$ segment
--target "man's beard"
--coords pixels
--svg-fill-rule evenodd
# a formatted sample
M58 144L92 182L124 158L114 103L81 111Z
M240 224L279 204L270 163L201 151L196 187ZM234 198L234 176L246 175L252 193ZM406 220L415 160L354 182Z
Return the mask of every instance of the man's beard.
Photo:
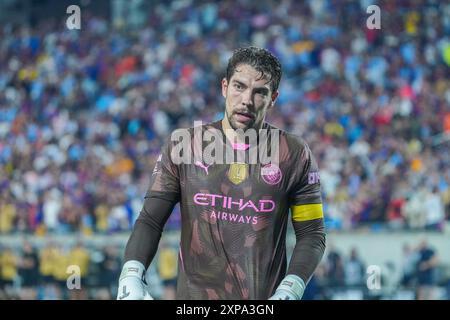
M230 115L227 110L226 112L225 110L226 116L230 125L233 130L236 130L240 129L244 131L244 133L247 129L254 128L255 124L255 120L254 118L247 123L246 124L242 123L241 123L238 124L238 121L233 119L233 116L237 113L233 112ZM240 127L239 124L240 124L242 125Z

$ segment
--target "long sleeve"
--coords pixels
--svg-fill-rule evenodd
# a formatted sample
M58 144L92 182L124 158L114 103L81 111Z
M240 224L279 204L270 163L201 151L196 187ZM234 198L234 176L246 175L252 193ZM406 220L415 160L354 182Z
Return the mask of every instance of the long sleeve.
M326 237L324 229L324 223L323 218L298 222L293 221L293 225L296 236L296 242L291 259L289 263L288 274L294 274L299 276L307 284L321 260L325 251L326 243Z
M142 263L147 269L156 253L161 236L163 228L173 209L173 208L178 201L174 200L150 197L146 197L143 208L135 224L131 235L128 241L125 251L125 262L131 260L136 260Z

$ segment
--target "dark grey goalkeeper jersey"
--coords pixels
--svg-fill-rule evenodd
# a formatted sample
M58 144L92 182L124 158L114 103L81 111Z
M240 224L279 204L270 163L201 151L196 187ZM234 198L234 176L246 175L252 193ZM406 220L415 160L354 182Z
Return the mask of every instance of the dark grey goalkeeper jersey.
M293 224L323 218L318 168L309 148L302 139L265 123L262 129L268 129L270 146L270 129L277 130L279 134L279 164L249 164L248 157L243 162L237 163L208 165L201 161L193 160L191 164L175 164L171 155L177 142L167 142L154 169L147 197L169 199L180 202L182 224L178 271L177 299L267 299L285 275L287 267L285 240L290 208ZM202 131L209 130L219 130L224 136L221 121L201 126ZM199 148L196 144L192 138L192 148ZM209 143L201 142L203 148ZM193 136L194 129L189 129Z

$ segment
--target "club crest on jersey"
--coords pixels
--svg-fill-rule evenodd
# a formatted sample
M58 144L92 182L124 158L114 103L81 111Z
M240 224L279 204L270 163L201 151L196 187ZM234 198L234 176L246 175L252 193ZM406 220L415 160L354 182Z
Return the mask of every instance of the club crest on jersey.
M229 168L228 173L227 175L229 180L234 184L237 185L241 183L247 179L249 174L248 171L248 164L244 163L232 163Z
M261 169L261 175L263 179L267 184L271 185L275 185L279 183L281 181L282 177L282 173L280 169L277 165L269 163L269 164L264 165Z

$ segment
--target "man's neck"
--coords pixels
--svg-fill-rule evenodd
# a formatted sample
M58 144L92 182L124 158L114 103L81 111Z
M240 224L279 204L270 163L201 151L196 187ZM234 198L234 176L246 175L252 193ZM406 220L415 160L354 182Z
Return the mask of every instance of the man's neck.
M222 124L222 128L228 141L233 145L239 144L238 145L246 143L245 138L237 134L236 132L231 126L227 118L225 117L224 117L221 122ZM258 127L260 128L253 128L257 131L256 133L258 134L263 125L263 121Z

